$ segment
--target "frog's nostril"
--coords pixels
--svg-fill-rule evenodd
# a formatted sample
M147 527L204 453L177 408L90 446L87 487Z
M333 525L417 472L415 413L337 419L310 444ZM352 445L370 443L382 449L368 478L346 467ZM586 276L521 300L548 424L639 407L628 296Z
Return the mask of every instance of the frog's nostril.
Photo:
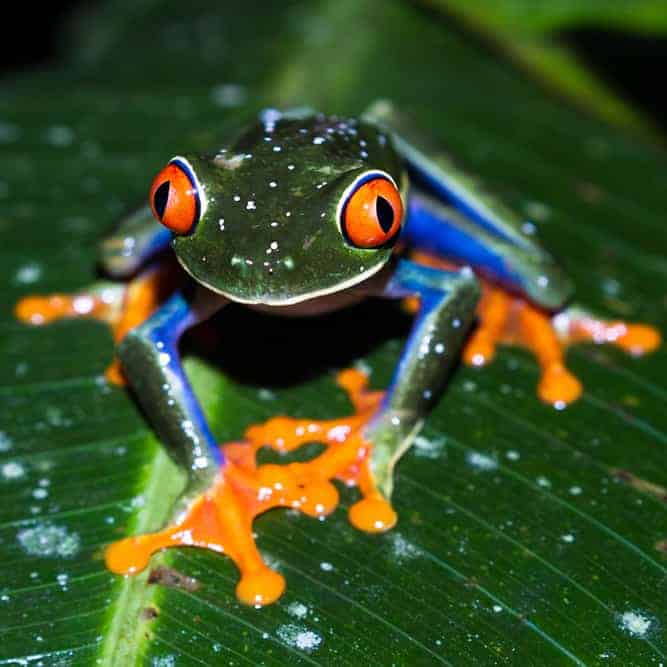
M168 202L170 187L170 182L165 180L156 190L154 196L154 208L160 220L162 220Z
M385 233L389 233L394 221L394 211L392 206L388 200L381 196L379 194L376 199L376 212L378 221L382 229Z

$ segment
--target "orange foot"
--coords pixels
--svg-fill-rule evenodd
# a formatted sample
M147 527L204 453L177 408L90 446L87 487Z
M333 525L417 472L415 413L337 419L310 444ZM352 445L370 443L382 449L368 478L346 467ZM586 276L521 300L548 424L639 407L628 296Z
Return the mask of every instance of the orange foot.
M538 396L543 401L561 409L579 398L583 390L581 382L565 367L564 354L567 346L580 342L588 342L613 344L636 356L655 350L661 343L660 333L654 328L646 325L599 319L584 311L573 307L553 315L488 283L483 283L482 297L478 309L479 324L468 340L463 351L463 362L473 366L484 366L494 358L497 344L515 345L529 349L535 356L541 368L541 375L537 389ZM417 262L446 269L452 267L441 260L419 253L414 258Z
M464 362L470 365L483 366L493 358L497 344L510 344L525 347L533 352L541 368L541 377L538 384L537 392L540 399L561 409L579 398L583 390L581 382L565 367L564 352L567 346L579 342L589 342L614 344L635 355L645 354L656 349L660 344L660 336L657 330L650 326L602 320L575 308L567 309L553 316L520 298L512 296L495 287L485 284L478 313L481 322L468 341L463 353Z
M34 325L44 325L60 319L86 317L95 319L108 323L112 330L114 341L119 342L129 330L143 322L165 299L169 292L173 290L174 282L159 265L155 265L144 272L127 285L109 283L93 286L89 291L73 294L54 294L46 296L31 296L21 299L15 306L16 317L23 322ZM127 384L119 362L115 358L106 370L105 376L113 384L122 385Z
M253 520L258 515L274 507L292 508L314 517L325 517L336 508L340 497L331 480L339 478L349 486L357 485L363 497L349 509L349 520L358 529L373 533L383 532L393 527L397 520L396 513L376 488L369 467L371 444L363 438L363 428L380 403L382 393L367 391L367 378L362 372L351 369L339 373L337 383L347 391L356 412L347 418L320 421L277 417L263 424L249 426L245 433L246 441L224 445L223 450L227 460L211 488L194 501L183 518L159 532L125 539L111 545L106 552L107 567L117 574L135 574L146 567L152 554L165 547L194 546L227 554L237 564L241 577L236 589L237 598L247 604L260 606L272 603L282 595L285 585L283 577L266 566L257 550L252 533ZM257 465L256 454L264 445L284 454L311 442L321 442L327 446L324 452L310 461L280 465L273 464Z

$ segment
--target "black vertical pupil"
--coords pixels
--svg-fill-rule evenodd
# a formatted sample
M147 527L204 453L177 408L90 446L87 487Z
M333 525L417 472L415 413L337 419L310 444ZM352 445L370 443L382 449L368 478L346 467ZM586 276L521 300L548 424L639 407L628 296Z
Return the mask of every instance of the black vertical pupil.
M376 212L379 224L384 232L388 233L392 226L394 219L394 211L392 205L383 196L377 196L376 201Z
M165 181L156 189L154 196L154 208L159 218L162 219L167 205L170 188L170 181Z

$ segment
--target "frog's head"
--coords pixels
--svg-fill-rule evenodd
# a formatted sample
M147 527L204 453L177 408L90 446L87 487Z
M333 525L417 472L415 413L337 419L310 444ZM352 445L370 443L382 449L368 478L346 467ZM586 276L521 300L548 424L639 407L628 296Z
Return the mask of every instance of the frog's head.
M370 124L312 114L300 116L282 115L274 111L252 126L227 147L214 153L174 157L155 179L149 196L155 217L174 233L173 246L180 263L198 282L238 302L288 305L351 287L376 273L388 261L404 220L401 187L406 185L400 164L389 137Z

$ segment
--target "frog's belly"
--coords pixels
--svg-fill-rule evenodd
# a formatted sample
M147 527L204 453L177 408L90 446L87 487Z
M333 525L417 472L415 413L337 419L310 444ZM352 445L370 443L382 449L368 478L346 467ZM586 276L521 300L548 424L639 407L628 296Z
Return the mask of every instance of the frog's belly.
M366 280L349 288L292 304L285 305L245 304L250 308L262 312L280 316L293 316L298 317L320 315L347 307L358 303L367 297L381 294L386 283L392 275L393 267L391 261L378 272Z
M261 312L279 316L291 316L295 317L310 316L316 316L344 308L360 302L365 298L366 294L357 287L304 301L295 304L280 306L261 304L245 304L250 308Z

